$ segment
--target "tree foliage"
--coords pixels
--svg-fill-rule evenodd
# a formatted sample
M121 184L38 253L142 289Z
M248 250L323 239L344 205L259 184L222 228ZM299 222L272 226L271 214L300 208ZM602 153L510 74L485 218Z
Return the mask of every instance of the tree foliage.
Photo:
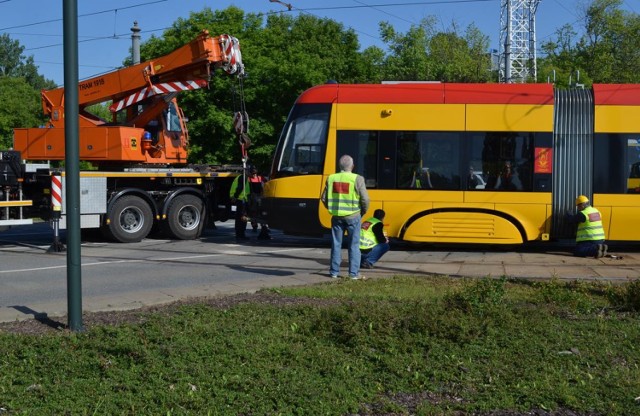
M619 10L623 0L596 0L586 11L586 33L579 45L578 61L588 74L595 82L604 83L619 83L640 82L640 74L637 70L640 66L640 50L638 46L638 38L640 34L640 16Z
M55 88L55 82L46 79L38 73L37 67L34 63L32 56L26 57L23 55L24 49L17 40L12 40L7 33L0 35L0 77L9 77L24 78L27 83L37 90Z
M16 40L12 40L8 34L1 34L0 39L0 101L4 104L0 109L0 149L11 147L13 140L13 128L28 127L41 124L44 120L40 103L40 90L55 87L55 82L46 79L39 74L32 57L23 56L24 47Z
M588 85L595 83L640 83L640 50L637 45L640 40L640 18L638 14L621 10L622 0L593 0L583 13L584 33L579 37L569 25L562 26L556 33L556 39L542 45L542 49L547 55L539 64L541 79L552 78L554 74L558 85L568 85L570 80L582 83Z
M36 126L42 123L42 111L40 103L40 94L32 86L28 84L24 78L0 76L0 102L4 103L0 108L0 149L6 149L12 147L13 141L13 129L15 128Z
M460 35L454 23L448 31L438 33L435 29L437 20L434 16L422 20L420 24L412 26L406 34L397 33L391 24L384 22L379 25L383 40L388 46L390 51L383 63L383 71L385 78L390 80L415 81L468 82L487 82L491 75L491 64L488 52L489 38L484 35L473 25L468 26L464 34Z

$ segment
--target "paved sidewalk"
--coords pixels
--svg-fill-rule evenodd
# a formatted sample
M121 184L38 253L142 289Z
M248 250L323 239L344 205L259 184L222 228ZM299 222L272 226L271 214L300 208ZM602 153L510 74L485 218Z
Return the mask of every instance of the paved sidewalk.
M548 278L569 279L625 281L631 278L640 278L640 253L614 253L600 259L573 257L570 252L498 252L494 251L484 252L432 251L390 252L374 271L367 270L371 276L381 273L420 273L437 274L462 277L485 277L483 276L535 279L544 279Z

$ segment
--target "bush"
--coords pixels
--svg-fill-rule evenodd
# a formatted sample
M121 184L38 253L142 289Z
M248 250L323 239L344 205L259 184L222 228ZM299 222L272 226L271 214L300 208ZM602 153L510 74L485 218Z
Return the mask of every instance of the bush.
M602 307L600 296L603 294L597 283L575 281L563 282L555 278L550 281L536 284L539 289L539 294L543 303L549 304L561 309L570 311L572 314L579 313L579 314L590 313Z
M463 311L469 313L482 313L499 306L503 303L505 291L506 276L498 279L487 277L480 279L472 279L466 280L462 288L445 296L444 300L445 306Z
M608 292L608 299L612 307L629 311L640 311L640 280L633 280L623 285L617 286L611 286Z

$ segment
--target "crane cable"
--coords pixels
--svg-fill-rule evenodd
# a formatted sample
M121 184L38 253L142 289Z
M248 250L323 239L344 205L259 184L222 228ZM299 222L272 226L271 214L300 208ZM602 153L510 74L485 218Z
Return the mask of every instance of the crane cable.
M244 97L243 80L244 78L241 74L238 78L237 85L233 89L233 106L236 111L234 113L234 127L241 149L244 164L247 157L246 149L251 146L251 141L248 134L249 126L249 118L246 109L246 105Z

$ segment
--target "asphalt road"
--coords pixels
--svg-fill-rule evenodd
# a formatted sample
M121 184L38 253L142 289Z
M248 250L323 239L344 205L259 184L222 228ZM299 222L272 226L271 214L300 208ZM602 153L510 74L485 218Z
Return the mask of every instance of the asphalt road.
M199 240L185 241L151 238L132 244L108 243L98 238L83 239L81 250L81 278L83 311L123 310L170 302L186 298L252 292L264 288L330 282L327 274L330 252L330 239L312 239L286 236L273 231L273 240L265 242L256 239L257 235L248 230L249 241L240 245L235 242L232 222L226 222L207 232ZM518 278L605 279L618 282L640 277L640 255L638 250L619 247L624 251L615 251L615 257L596 259L576 258L570 255L570 247L563 244L512 248L498 247L448 247L419 246L392 242L392 249L373 270L363 270L369 278L407 274L441 275L470 277L503 276ZM48 252L53 240L51 228L46 224L19 227L0 233L0 322L27 319L44 314L52 318L67 315L67 252Z
M276 244L259 242L249 230L251 240L243 245L236 244L233 235L233 223L222 223L216 230L208 230L200 240L179 241L156 238L146 239L139 243L127 244L109 243L95 239L84 240L81 246L81 279L83 308L92 310L128 309L150 304L169 302L186 297L209 296L229 293L250 292L269 286L312 283L326 279L319 271L325 269L322 265L328 254L326 241L279 237ZM52 232L47 224L13 228L0 234L0 321L28 318L38 313L46 313L53 316L67 314L67 252L49 252L53 240ZM310 268L319 270L316 277L309 273ZM287 261L293 257L304 261Z

